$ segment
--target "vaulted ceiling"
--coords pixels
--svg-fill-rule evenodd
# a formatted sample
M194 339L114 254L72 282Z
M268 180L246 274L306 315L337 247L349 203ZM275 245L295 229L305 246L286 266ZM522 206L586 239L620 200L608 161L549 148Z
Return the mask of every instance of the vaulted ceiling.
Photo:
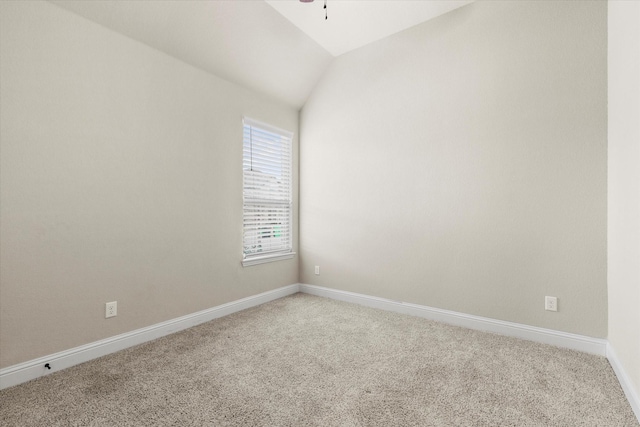
M471 2L454 0L392 1L370 0L328 0L329 19L325 20L322 0L304 4L296 0L234 0L157 0L135 1L103 0L82 1L70 0L49 0L57 5L122 34L227 80L274 98L299 109L335 55L336 56L437 16Z
M329 0L325 3L321 0L303 4L296 0L264 0L333 55L337 56L438 16L472 2L468 0L448 0L444 1L424 0L420 1L392 0Z

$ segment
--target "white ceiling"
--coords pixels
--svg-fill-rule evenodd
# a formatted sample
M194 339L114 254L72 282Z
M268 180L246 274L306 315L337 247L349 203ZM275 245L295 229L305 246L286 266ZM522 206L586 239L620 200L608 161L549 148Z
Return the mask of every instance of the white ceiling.
M220 77L298 108L302 106L334 56L394 33L471 2L452 0L328 0L329 19L324 21L323 0L308 4L293 0L157 0L133 1L111 0L49 0L54 4Z
M324 0L316 0L311 3L302 3L298 0L264 0L334 56L339 55L431 19L472 2L472 0L421 0L327 0L327 18L325 21Z
M133 1L109 0L50 0L55 4L113 30L227 80L284 102L298 108L302 106L314 86L332 59L331 55L263 1L177 0L155 0Z

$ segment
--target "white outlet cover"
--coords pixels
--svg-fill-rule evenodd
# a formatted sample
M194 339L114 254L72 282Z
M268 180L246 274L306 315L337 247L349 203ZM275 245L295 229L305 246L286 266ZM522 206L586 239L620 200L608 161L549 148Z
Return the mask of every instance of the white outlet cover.
M557 298L555 297L549 296L545 296L545 310L550 311L557 311Z
M105 318L108 318L117 316L117 301L113 301L115 302L107 302L105 306Z

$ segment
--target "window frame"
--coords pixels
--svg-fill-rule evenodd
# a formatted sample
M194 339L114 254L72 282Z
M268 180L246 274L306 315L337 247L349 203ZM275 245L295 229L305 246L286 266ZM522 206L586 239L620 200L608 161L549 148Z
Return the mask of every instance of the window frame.
M296 254L293 250L293 135L294 133L244 116L242 120L243 138L243 154L242 158L243 184L242 244L243 248L242 265L244 267L294 258ZM250 193L264 195L264 189L256 189L256 175L252 176L246 172L261 172L246 168L247 160L247 142L250 147L251 156L253 156L253 145L255 139L252 134L252 128L263 134L270 134L272 139L269 143L273 143L279 138L283 144L287 144L286 149L282 149L279 153L281 160L265 165L266 168L281 169L281 181L270 187L268 191L272 194L283 197L266 200L258 197L251 197ZM270 251L264 251L247 252L247 242L252 237L247 237L248 233L247 222L261 217L261 212L278 212L278 221L286 217L287 228L284 232L287 239L284 246ZM285 180L283 176L288 176L288 182L283 186L287 189L285 192L277 191ZM271 234L272 239L275 227L269 228L271 224L267 224L266 232ZM262 244L256 232L254 238L257 244ZM250 134L248 141L246 133L248 127ZM288 155L288 161L282 160L284 155ZM286 215L282 216L282 210L286 210ZM262 162L270 160L263 158ZM252 191L251 183L255 186ZM253 157L250 164L253 165ZM269 206L274 206L270 210Z

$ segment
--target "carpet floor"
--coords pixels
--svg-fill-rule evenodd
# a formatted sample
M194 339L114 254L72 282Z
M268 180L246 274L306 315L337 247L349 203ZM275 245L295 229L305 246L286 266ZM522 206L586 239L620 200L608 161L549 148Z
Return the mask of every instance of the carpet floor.
M303 294L297 294L253 308L0 391L0 426L435 426L639 426L610 365L605 358L521 340L437 323L416 317L397 314Z

